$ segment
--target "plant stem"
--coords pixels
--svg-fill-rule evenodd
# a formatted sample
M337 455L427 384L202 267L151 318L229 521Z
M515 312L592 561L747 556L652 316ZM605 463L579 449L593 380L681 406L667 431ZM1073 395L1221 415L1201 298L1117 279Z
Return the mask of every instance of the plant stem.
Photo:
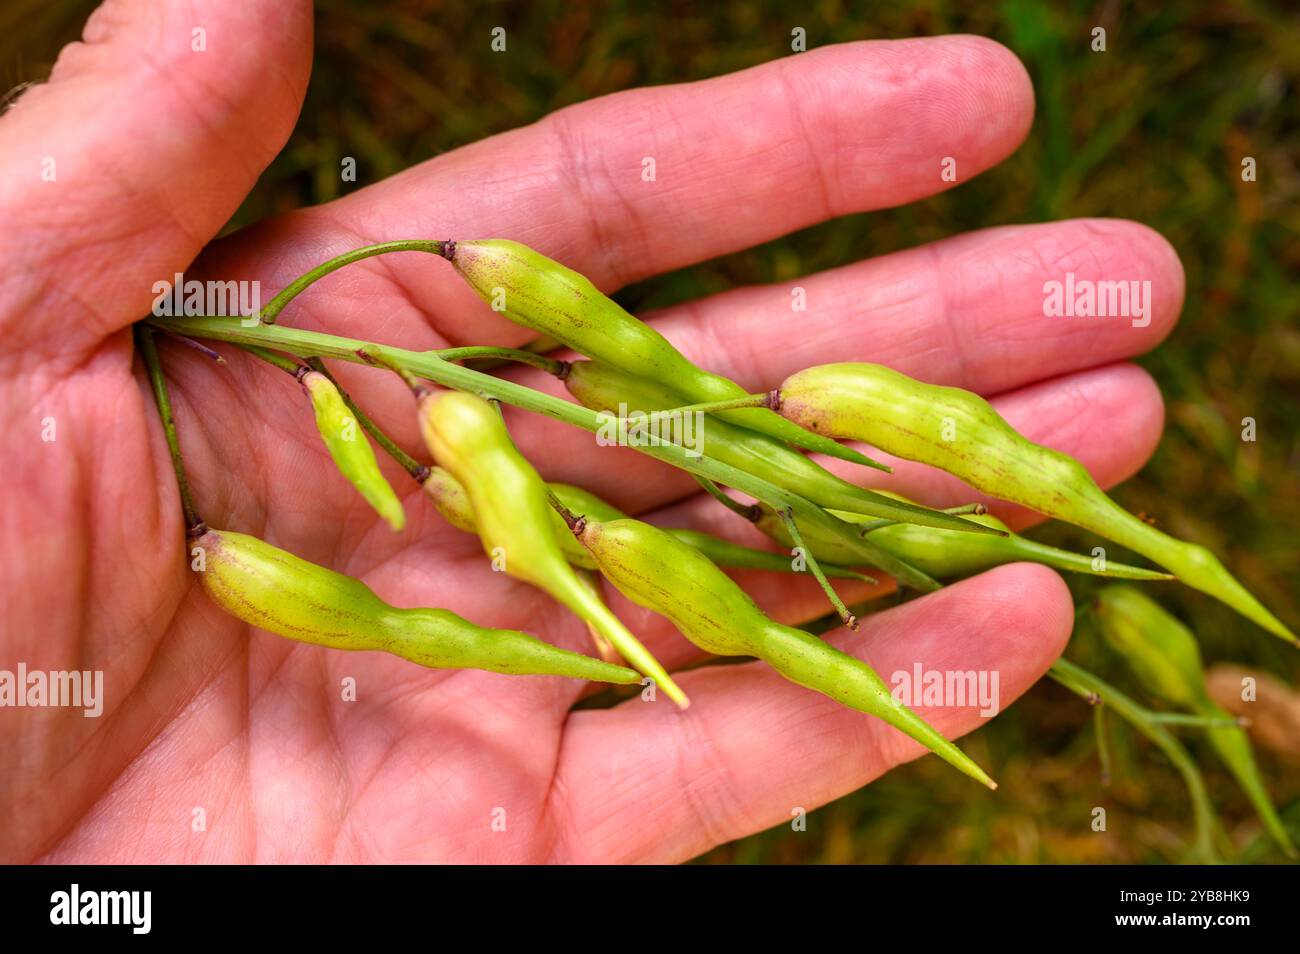
M562 502L548 482L546 489L549 504L561 517L570 530L576 535L580 533L586 521L585 515L576 515Z
M152 325L169 330L178 330L195 337L265 346L303 357L327 357L387 367L431 380L444 386L490 397L602 435L614 428L616 442L694 474L698 474L749 495L779 510L789 506L794 513L831 533L865 557L865 561L895 576L899 583L927 593L939 588L937 581L889 555L858 535L854 526L831 515L802 496L785 490L759 477L650 434L642 441L628 441L626 421L491 375L448 362L433 352L418 352L301 329L261 324L245 327L238 317L153 317L146 320Z
M1098 751L1098 755L1101 766L1103 785L1109 785L1112 777L1112 768L1105 715L1107 710L1099 698L1093 703L1093 719Z
M280 313L289 302L309 286L325 276L351 263L380 254L398 251L419 251L442 256L444 242L429 240L399 240L367 246L346 252L319 265L297 278L275 295L259 313L261 324L273 325Z
M707 493L729 510L751 523L755 522L760 517L760 512L757 506L742 504L732 498L727 494L714 482L697 474L693 477Z
M941 510L940 512L954 516L977 515L983 515L988 512L987 507L979 502ZM865 522L857 523L861 534L865 535L882 528L898 525L901 521L889 519L878 519Z
M296 377L300 377L304 370L303 365L296 361L261 347L250 345L239 345L242 349L256 357Z
M218 364L223 365L227 364L224 357L214 350L208 347L200 342L186 336L174 333L168 333L169 336L175 340L198 352Z
M1153 714L1093 674L1062 658L1052 665L1047 674L1071 691L1085 698L1108 706L1161 749L1182 775L1193 805L1196 834L1196 852L1202 859L1212 863L1220 861L1214 846L1214 834L1217 827L1217 820L1201 775L1194 761L1183 746L1165 729L1151 718Z
M178 435L168 390L151 329L141 324L135 324L134 337L147 369L155 400L162 423L172 466L178 485L187 537L194 539L208 530L194 506L179 445Z
M1149 714L1152 721L1158 724L1182 726L1201 728L1241 727L1240 721L1234 717L1218 717L1181 713L1172 713L1151 711Z
M694 413L709 413L737 409L759 407L767 407L768 394L764 393L719 401L694 404L657 412L664 415Z
M787 507L779 512L793 541L805 560L808 566L846 626L853 631L858 629L858 619L848 609L829 582L816 559L805 545L791 510Z
M569 363L540 354L524 350L483 346L472 346L439 350L432 352L445 361L454 361L488 359L496 361L521 363L537 368L555 377L562 379L568 375Z

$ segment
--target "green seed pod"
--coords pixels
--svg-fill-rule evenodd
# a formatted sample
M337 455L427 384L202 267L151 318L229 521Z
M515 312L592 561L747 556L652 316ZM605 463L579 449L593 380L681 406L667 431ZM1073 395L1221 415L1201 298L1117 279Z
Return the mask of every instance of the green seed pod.
M1216 705L1208 694L1198 643L1190 630L1146 595L1131 587L1107 586L1097 595L1094 606L1103 642L1120 655L1149 692L1167 704L1210 718L1231 719L1232 715ZM1246 732L1236 726L1209 726L1206 731L1209 742L1248 797L1268 831L1288 855L1295 856L1295 848L1272 803L1257 768Z
M478 535L473 508L469 496L456 478L443 468L434 466L422 486L445 520L457 529ZM568 562L574 566L588 570L596 568L589 554L573 537L563 519L553 508L548 507L555 536ZM566 507L580 513L585 512L585 508L575 505L580 501L587 504L586 498L599 499L580 490L581 496L571 493L580 489L561 484L549 484L550 489ZM601 502L602 508L618 513L615 509Z
M1172 538L1123 510L1106 496L1082 465L1067 455L1035 444L1019 434L983 399L962 389L925 384L877 364L848 363L819 366L786 379L779 390L781 415L818 433L863 441L903 458L936 466L956 476L978 490L1071 523L1119 543L1164 566L1185 583L1220 600L1274 634L1295 644L1295 635L1238 583L1207 548Z
M734 382L696 367L657 331L635 318L578 273L517 242L500 239L445 242L443 254L481 298L512 321L542 333L589 357L597 358L630 373L673 384L675 388L695 402L714 402L746 397L746 391ZM763 408L748 408L724 412L728 420L787 442L859 464L880 467L876 462L830 439L811 434Z
M699 550L720 566L795 573L789 556L742 546L702 532L683 528L669 528L668 533ZM444 518L458 530L478 534L468 496L458 482L443 468L433 467L423 486ZM549 488L558 500L575 515L602 522L624 518L625 514L585 489L562 483L549 483ZM597 568L588 550L573 537L562 517L552 508L553 524L566 559L573 566L589 570ZM827 577L866 580L860 572L830 563L820 563Z
M398 497L381 472L374 453L359 423L346 404L336 386L324 374L309 370L299 380L312 402L317 428L336 467L380 516L397 532L405 527L404 510Z
M432 466L422 486L443 518L454 527L464 532L477 534L477 529L468 495L459 482L444 468Z
M1193 635L1185 626L1138 590L1124 586L1107 586L1098 593L1094 604L1100 632L1108 646L1124 658L1148 691L1167 703L1183 709L1198 710L1207 704L1213 705L1206 690L1199 647Z
M201 585L212 600L230 614L254 626L291 639L342 650L387 652L431 668L471 668L509 674L544 674L625 684L637 683L641 677L634 671L551 646L523 632L482 628L446 610L422 608L402 609L387 604L362 582L299 558L252 536L209 529L191 545L202 550Z
M1297 849L1274 805L1257 766L1249 738L1243 729L1233 726L1210 726L1206 731L1209 742L1245 794L1270 835L1288 857L1297 858ZM1231 714L1215 706L1201 711L1204 715L1231 718Z
M809 633L776 623L765 615L747 594L703 554L662 530L634 519L580 523L574 530L595 559L601 571L627 598L670 619L691 642L708 653L724 656L755 656L765 661L787 679L828 696L846 706L876 716L909 735L966 774L993 789L996 785L971 759L892 695L887 684L865 662L835 649Z
M698 439L708 456L764 479L788 491L799 494L821 506L876 517L995 536L993 529L898 498L863 489L834 475L803 454L766 435L722 421L711 415L701 415L704 419ZM604 363L589 361L573 362L564 380L568 390L580 403L591 409L617 415L671 410L687 403L679 395L660 383L628 374Z
M1098 567L1093 558L1032 541L1014 533L999 519L989 514L974 514L966 519L1006 532L1003 537L981 536L903 524L882 527L867 533L871 541L899 559L939 579L954 579L978 573L1006 563L1023 561L1040 563L1060 570L1114 578L1152 581L1174 579L1170 574L1108 561ZM806 529L800 523L800 530L815 557L841 559L853 553L842 541L824 534L816 528ZM791 545L784 521L769 508L763 507L757 525L780 542ZM854 514L832 511L834 515L848 522L866 522ZM902 500L907 498L882 490L882 495Z
M727 541L702 532L681 528L664 528L671 536L697 550L718 566L739 569L754 569L786 573L803 572L795 570L791 555L755 549ZM851 579L867 582L876 581L852 569L830 562L818 561L821 570L828 578Z
M506 573L544 590L600 632L633 666L652 679L682 709L690 702L662 666L580 578L566 560L557 535L545 483L514 446L497 409L480 397L450 390L421 398L419 415L422 434L434 459L460 483L467 493L478 534L489 557L504 558Z
M703 532L682 528L663 528L672 536L701 552L714 563L729 568L756 569L787 573L795 572L789 556L739 545ZM550 488L560 502L573 514L591 521L605 522L626 518L625 514L587 490L569 484L551 483ZM571 557L569 562L595 570L595 564L588 550L575 539L561 517L556 513L557 522L563 533L581 552L581 557ZM822 563L821 568L828 577L846 579L870 580L854 570L831 563ZM566 557L570 555L569 547L565 546Z
M1090 557L1038 543L1012 533L1003 522L989 514L971 515L968 519L1006 532L1007 536L999 537L961 533L936 528L899 524L869 531L869 540L898 559L937 579L957 579L1013 562L1037 562L1060 570L1120 579L1147 580L1171 580L1170 574L1108 561L1100 568ZM838 539L800 522L799 527L805 543L817 559L859 562L850 548ZM786 547L794 545L783 519L768 507L760 505L760 515L755 525ZM849 522L861 521L856 515L834 511L834 515Z

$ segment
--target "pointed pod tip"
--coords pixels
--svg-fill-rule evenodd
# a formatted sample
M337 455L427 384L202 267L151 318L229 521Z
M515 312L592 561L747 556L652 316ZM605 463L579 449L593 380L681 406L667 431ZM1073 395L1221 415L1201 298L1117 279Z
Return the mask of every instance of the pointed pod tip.
M684 693L676 683L672 683L671 688L662 685L660 686L675 704L679 711L685 711L691 707L691 701L688 696Z

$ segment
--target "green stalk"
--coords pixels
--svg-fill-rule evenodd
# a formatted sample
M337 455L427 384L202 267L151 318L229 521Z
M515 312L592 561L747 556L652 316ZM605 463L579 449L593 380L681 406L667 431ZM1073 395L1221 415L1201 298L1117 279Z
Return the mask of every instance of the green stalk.
M779 513L795 545L803 556L809 568L844 624L851 630L858 630L858 617L851 613L827 579L816 559L805 545L791 511L787 508Z
M296 377L300 377L304 370L304 366L297 361L279 354L268 349L249 345L240 345L242 349L267 363Z
M744 396L726 400L693 404L669 409L661 413L670 414L709 413L745 408L766 407L768 402L768 395L764 393Z
M257 314L262 324L273 325L281 312L298 294L323 277L351 263L385 253L399 251L419 251L442 256L443 242L427 240L398 240L364 247L346 252L319 265L298 277L273 297Z
M845 519L858 524L861 533L865 535L876 530L894 526L903 525L901 521L890 519L877 519L866 521L857 519L860 515L844 512ZM948 508L944 508L938 511L953 516L981 516L988 513L987 507L979 502ZM836 511L836 515L841 515L841 511Z
M163 426L171 463L177 481L187 536L191 538L201 536L208 528L198 515L194 505L179 445L178 435L167 386L151 330L141 324L136 324L133 329L136 345L141 354L147 369L156 403Z
M757 519L757 509L755 505L742 504L727 494L713 481L695 474L695 479L708 494L727 509L751 523Z
M1103 785L1109 785L1112 777L1112 772L1108 736L1105 716L1106 708L1100 704L1100 698L1094 701L1090 698L1093 705L1093 719L1099 759L1101 765Z
M1106 704L1162 750L1182 776L1193 805L1196 832L1195 851L1204 862L1217 863L1221 861L1214 847L1214 834L1217 828L1217 820L1201 775L1194 761L1183 746L1162 726L1152 718L1149 711L1098 677L1061 657L1049 669L1049 676L1071 691L1095 704Z
M1157 712L1152 711L1150 715L1152 721L1159 724L1181 726L1206 729L1211 728L1240 728L1240 722L1235 718L1228 715L1202 715L1185 713Z
M564 378L570 363L525 350L485 346L468 346L459 348L440 349L435 352L441 359L448 361L491 360L497 362L514 362L534 367L558 378Z

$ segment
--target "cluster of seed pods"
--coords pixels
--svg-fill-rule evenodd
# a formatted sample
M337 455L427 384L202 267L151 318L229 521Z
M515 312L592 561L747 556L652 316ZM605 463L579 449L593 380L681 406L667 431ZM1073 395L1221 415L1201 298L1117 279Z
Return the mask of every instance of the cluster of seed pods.
M1206 548L1165 535L1111 502L1077 461L1021 437L980 397L960 389L931 386L875 364L834 364L801 371L766 395L748 395L738 384L694 365L662 335L621 308L580 274L515 241L495 240L418 243L445 258L480 297L504 306L504 316L572 348L588 360L551 363L576 401L602 414L691 412L704 415L703 454L812 503L821 522L796 519L791 509L765 499L742 505L706 481L709 491L807 562L849 621L826 578L863 579L865 563L918 590L1011 561L1030 560L1064 570L1129 580L1178 580L1212 595L1276 635L1294 641L1292 633L1239 583ZM896 727L978 781L994 787L986 772L900 701L871 667L811 634L773 621L720 567L795 571L791 558L692 530L659 528L629 517L582 488L546 482L515 447L497 405L477 394L428 386L397 367L416 394L419 426L433 466L417 463L381 436L320 365L275 359L297 376L310 399L323 442L340 472L395 532L406 526L402 503L382 474L364 431L400 458L448 523L477 537L505 573L548 594L586 622L604 659L558 649L523 633L482 628L442 609L394 609L362 583L242 534L198 528L195 544L207 552L202 586L220 606L247 622L281 635L339 649L388 651L427 666L477 668L516 674L546 674L625 684L649 679L682 709L690 702L672 676L606 604L586 573L594 570L632 601L664 616L708 655L757 657L786 678ZM803 452L812 450L881 470L889 469L840 442L844 438L945 470L978 491L1080 526L1151 559L1159 568L1129 566L1050 547L1019 536L978 506L936 511L889 492L868 490L831 473ZM1127 589L1108 588L1098 604L1108 641L1124 654L1158 697L1196 712L1210 712L1194 641ZM1281 845L1291 848L1262 787L1240 730L1224 729L1210 738ZM291 285L288 298L347 261L416 244L392 243L343 255ZM266 317L272 320L289 300L282 293Z

